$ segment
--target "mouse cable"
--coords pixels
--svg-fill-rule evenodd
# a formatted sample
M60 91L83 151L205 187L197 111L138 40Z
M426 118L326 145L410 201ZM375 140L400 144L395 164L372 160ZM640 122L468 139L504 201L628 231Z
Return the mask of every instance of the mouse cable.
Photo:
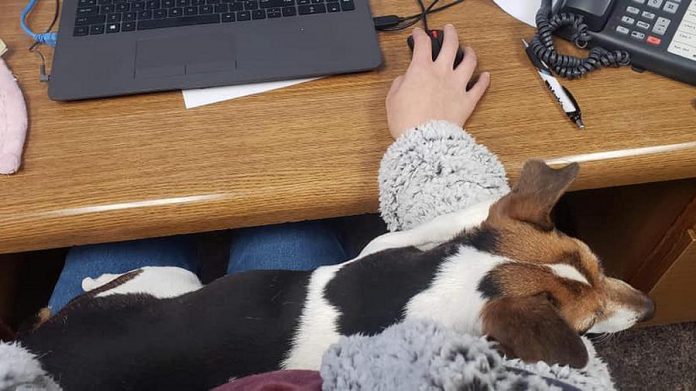
M422 21L424 29L427 33L429 30L427 19L428 14L429 10L440 0L434 0L426 10L426 8L423 2L423 0L417 0L417 2L421 10L421 16L420 18Z
M380 16L373 18L376 30L381 31L398 31L406 29L416 24L420 21L423 21L425 30L428 31L427 16L434 13L440 12L456 5L460 4L465 0L455 0L450 3L436 7L440 0L433 0L426 8L422 0L417 0L421 9L420 13L404 17L393 15Z
M555 74L568 79L577 79L590 72L606 67L618 67L630 64L630 54L622 50L609 50L599 47L592 48L588 56L583 58L557 53L552 34L557 30L562 28L569 33L571 41L579 48L584 49L592 38L582 16L570 13L560 13L552 16L552 0L542 0L540 8L536 15L537 34L530 42L531 51L537 58L545 63Z
M34 53L38 56L40 61L39 72L39 80L42 82L48 82L50 78L46 71L46 63L45 58L39 47L40 45L45 44L52 47L56 46L57 37L57 33L51 31L57 22L60 12L60 0L55 0L55 10L53 18L50 24L44 33L35 33L27 26L26 21L36 4L37 0L31 0L22 12L21 17L20 24L25 33L31 37L34 41L30 47L28 48L29 52Z

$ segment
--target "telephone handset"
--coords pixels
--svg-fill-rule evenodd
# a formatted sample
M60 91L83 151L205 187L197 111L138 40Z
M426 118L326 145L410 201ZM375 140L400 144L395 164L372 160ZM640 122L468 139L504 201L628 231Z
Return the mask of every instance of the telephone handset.
M581 1L576 0L564 1L560 0L555 2L555 12L562 12L573 13L577 15L583 16L585 23L591 31L600 31L605 25L609 18L612 8L616 2L616 0L599 1L595 0Z
M636 70L649 70L696 86L696 0L557 0L553 8L554 15L564 13L581 16L588 28L587 32L592 39L587 43L591 47L600 47L610 50L626 51L630 54L631 64ZM565 38L571 38L562 28L557 34Z

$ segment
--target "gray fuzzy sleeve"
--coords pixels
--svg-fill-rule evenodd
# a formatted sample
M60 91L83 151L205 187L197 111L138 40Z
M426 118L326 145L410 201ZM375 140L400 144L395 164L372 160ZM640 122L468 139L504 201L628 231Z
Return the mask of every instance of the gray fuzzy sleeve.
M509 191L505 169L496 156L460 127L447 121L431 121L407 132L394 142L384 155L379 172L380 198L380 208L381 214L390 231L406 230L444 214L454 212L488 199L501 197Z

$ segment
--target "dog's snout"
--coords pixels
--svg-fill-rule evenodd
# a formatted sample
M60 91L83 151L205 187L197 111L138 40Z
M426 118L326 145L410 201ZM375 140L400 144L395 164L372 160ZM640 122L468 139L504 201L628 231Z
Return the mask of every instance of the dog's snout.
M639 322L641 322L649 320L653 318L655 311L655 303L650 297L646 296L643 305L642 315L639 319Z

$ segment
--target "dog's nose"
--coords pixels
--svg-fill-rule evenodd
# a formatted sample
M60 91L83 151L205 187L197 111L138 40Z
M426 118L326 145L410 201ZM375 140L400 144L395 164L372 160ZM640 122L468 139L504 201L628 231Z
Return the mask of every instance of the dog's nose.
M646 299L643 305L643 313L639 321L640 322L646 321L652 319L654 315L655 311L655 302L650 298L646 296Z

